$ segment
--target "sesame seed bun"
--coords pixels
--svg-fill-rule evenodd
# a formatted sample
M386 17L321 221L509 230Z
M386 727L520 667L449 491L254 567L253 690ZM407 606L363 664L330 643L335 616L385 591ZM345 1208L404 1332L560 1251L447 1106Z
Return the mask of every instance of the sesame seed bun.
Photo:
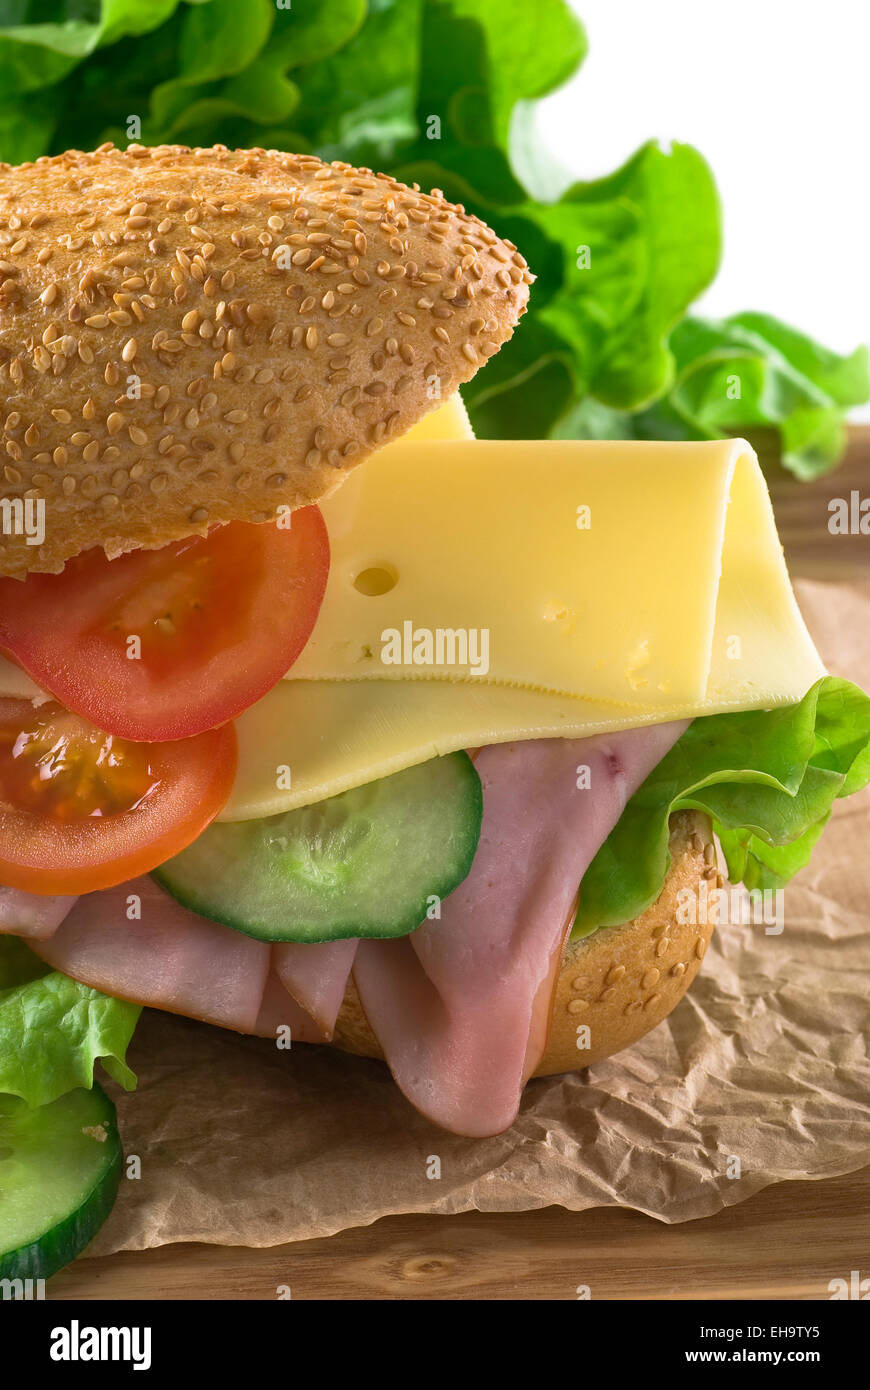
M406 430L465 382L507 341L526 306L531 275L515 247L437 192L427 194L365 169L274 151L103 146L94 153L73 152L16 167L0 164L0 496L45 499L46 538L37 548L23 535L0 535L0 575L61 571L67 558L98 545L111 557L135 548L152 549L230 520L268 521L281 505L296 507L325 497L369 453Z
M699 969L713 930L713 923L693 925L680 923L677 917L678 895L683 889L697 890L702 877L716 874L711 824L706 816L696 812L678 812L672 817L670 831L670 868L658 899L636 919L622 926L602 928L589 937L567 943L553 995L550 1029L546 1049L534 1075L540 1076L578 1070L630 1046L663 1021L687 991ZM356 988L351 978L337 1025L333 1043L344 1050L367 1057L383 1056L363 1010ZM589 1046L578 1047L579 1026L589 1025Z

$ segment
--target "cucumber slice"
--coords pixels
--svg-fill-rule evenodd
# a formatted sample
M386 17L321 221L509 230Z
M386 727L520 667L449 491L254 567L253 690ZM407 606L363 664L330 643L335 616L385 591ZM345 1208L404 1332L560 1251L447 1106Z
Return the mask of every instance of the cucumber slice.
M92 1239L112 1209L121 1175L122 1153L113 1104L97 1084L91 1090L77 1089L49 1104L32 1110L21 1098L0 1094L0 1279L46 1279L73 1260Z
M314 943L349 937L397 937L413 931L425 919L433 897L444 898L468 875L478 842L482 816L482 788L470 757L461 752L432 760L317 803L261 820L213 824L189 847L155 871L154 876L183 906L260 940Z

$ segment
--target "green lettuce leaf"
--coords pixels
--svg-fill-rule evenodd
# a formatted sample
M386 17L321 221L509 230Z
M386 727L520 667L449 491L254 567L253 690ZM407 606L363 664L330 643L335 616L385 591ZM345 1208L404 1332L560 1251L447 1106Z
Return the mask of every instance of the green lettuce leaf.
M53 137L56 121L54 114L37 95L20 96L12 101L4 101L0 95L0 150L8 163L21 163L35 160L44 152Z
M525 250L545 283L534 291L531 321L548 329L558 354L570 372L570 388L562 410L545 421L548 436L573 402L589 394L610 406L627 407L655 398L671 384L676 370L668 336L694 297L713 279L720 255L720 210L714 182L705 160L690 146L676 144L665 150L653 141L639 149L616 174L594 183L573 185L555 205L521 204L501 218L500 230ZM526 324L484 373L471 381L465 391L475 430L515 438L512 422L523 404L502 399L509 392L528 394ZM478 416L478 400L493 401L497 363L500 376L498 391L505 422L500 429L496 410ZM691 225L680 209L693 208ZM526 407L539 417L540 401ZM534 437L526 428L519 437Z
M775 428L780 432L782 464L804 481L830 471L841 458L846 442L845 416L849 408L863 403L870 394L870 363L866 346L841 357L794 328L769 315L746 312L718 321L688 317L680 323L669 340L677 371L670 391L649 409L630 414L601 414L589 400L568 411L554 431L557 437L595 437L713 439L729 435L750 435L759 428Z
M420 66L420 38L424 0L380 0L369 4L365 23L357 29L355 14L343 6L342 20L356 30L345 44L317 61L293 70L302 97L295 124L322 158L380 165L394 158L397 147L417 134L415 106Z
M584 875L573 935L586 936L600 926L621 924L641 914L660 894L669 867L668 822L674 810L695 809L709 813L726 858L729 879L753 889L778 889L806 864L831 814L834 800L853 794L870 782L870 698L848 681L824 676L798 704L772 710L722 714L696 719L631 799L619 821Z
M126 1063L126 1052L141 1010L137 1005L114 999L73 980L43 964L18 938L0 935L0 1092L20 1097L33 1107L50 1103L71 1090L93 1085L95 1061L100 1060L107 1073L127 1090L135 1089L136 1079Z
M0 11L0 92L5 100L18 94L47 87L60 81L96 49L129 35L139 36L162 25L178 6L180 0L94 0L91 4L76 0L62 0L48 7L31 0L25 5L5 5L9 18ZM47 7L53 15L52 22L40 22Z

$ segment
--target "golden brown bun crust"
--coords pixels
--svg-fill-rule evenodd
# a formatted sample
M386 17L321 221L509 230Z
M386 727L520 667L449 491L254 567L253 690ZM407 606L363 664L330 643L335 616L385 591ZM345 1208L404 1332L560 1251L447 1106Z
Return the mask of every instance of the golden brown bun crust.
M672 818L670 840L671 866L659 898L638 918L622 926L601 929L586 939L568 943L554 994L551 1028L546 1051L534 1076L577 1070L609 1056L636 1042L665 1018L684 995L699 970L714 924L686 925L676 921L679 890L697 890L701 877L716 875L710 819L696 812L679 812ZM338 1020L334 1043L344 1050L372 1058L383 1055L365 1016L352 978ZM591 1046L578 1051L578 1025L589 1025Z
M0 170L0 496L45 499L46 540L37 548L23 535L0 535L0 575L59 571L69 557L98 544L111 556L136 547L155 548L229 520L267 521L281 505L300 506L326 496L371 451L404 432L463 383L509 338L526 305L531 274L518 251L461 207L368 171L274 151L107 146Z

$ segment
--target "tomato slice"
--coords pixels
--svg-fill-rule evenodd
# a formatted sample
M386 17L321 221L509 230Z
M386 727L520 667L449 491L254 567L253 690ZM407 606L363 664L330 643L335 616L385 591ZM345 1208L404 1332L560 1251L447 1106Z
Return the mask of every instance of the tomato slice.
M325 590L329 566L329 542L323 517L315 506L287 514L291 525L232 523L154 551L136 551L109 561L102 550L90 550L69 561L61 575L30 574L26 580L0 579L0 646L43 688L96 727L128 740L165 741L191 737L232 719L266 693L295 661L312 633Z
M187 740L159 743L131 743L100 731L51 700L35 708L31 701L4 699L0 701L0 882L10 887L45 895L79 894L116 885L152 870L192 842L216 816L228 797L235 774L237 754L235 728L230 724Z

